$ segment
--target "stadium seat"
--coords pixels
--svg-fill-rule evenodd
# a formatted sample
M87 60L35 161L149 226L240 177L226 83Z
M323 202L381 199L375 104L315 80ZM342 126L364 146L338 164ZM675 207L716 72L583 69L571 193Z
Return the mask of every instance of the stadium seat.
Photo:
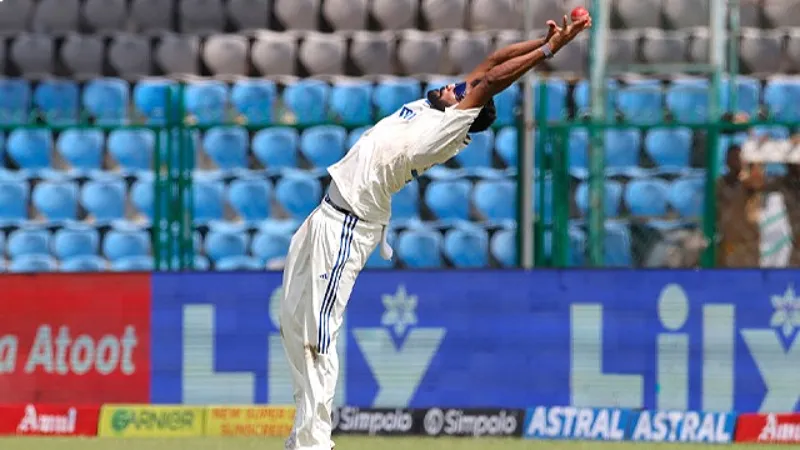
M285 258L288 252L292 235L286 234L269 233L263 230L254 235L251 247L251 251L252 255L260 260L262 264L266 263L277 258Z
M469 220L469 200L472 187L469 181L463 180L446 180L441 181L432 181L428 186L424 196L425 204L438 219L443 220Z
M26 183L14 180L0 180L0 226L16 225L23 221L27 220L27 207L29 192Z
M573 93L573 99L579 115L585 115L590 113L590 103L591 99L590 88L590 82L586 79L581 79L575 86ZM619 88L619 83L613 79L608 79L606 86L606 113L609 117L613 116L615 109L615 101Z
M449 33L447 49L448 59L455 73L467 73L475 68L488 56L491 51L492 44L491 35L485 32L468 32L460 29L456 29Z
M346 147L346 151L350 151L356 143L367 130L371 128L369 125L364 127L360 127L352 130L348 135L345 147Z
M115 129L109 133L107 144L108 150L110 154L120 166L123 172L134 172L150 170L155 146L155 134L152 130L138 129Z
M229 93L228 86L223 82L212 80L196 82L187 85L184 92L184 99L187 112L201 125L212 125L224 122Z
M213 34L206 39L202 49L203 60L211 73L217 76L246 76L248 72L248 60L249 42L247 37L236 34Z
M437 33L430 33L412 29L399 32L400 39L397 49L397 58L401 68L401 72L407 75L438 73L440 64L443 56L444 41L442 36Z
M330 93L330 103L329 108L331 113L336 116L337 120L341 123L348 126L361 125L371 123L373 118L371 101L373 96L372 84L365 82L348 82L344 83L334 84Z
M488 233L483 229L473 225L468 226L458 226L448 230L445 234L443 244L444 253L453 266L457 268L480 268L488 266Z
M263 221L269 217L270 213L270 206L272 195L272 188L269 182L262 179L239 179L231 182L227 194L228 202L242 219L246 222L250 223Z
M298 165L298 160L299 134L295 129L287 127L274 127L264 129L255 134L251 144L254 155L259 161L263 165L268 169L296 168Z
M641 39L639 30L612 30L609 34L607 41L608 53L608 63L616 65L628 65L636 63L638 56L639 44Z
M395 262L398 260L396 255L390 260L385 260L380 254L380 247L377 247L368 258L365 267L368 269L390 269L395 267ZM394 247L397 240L396 233L392 231L387 231L387 240L390 246Z
M568 151L568 158L570 173L573 176L581 179L588 176L589 159L589 135L586 129L580 128L570 131L567 145Z
M121 124L127 116L127 110L129 102L129 85L126 81L116 78L97 78L88 82L85 86L82 93L82 102L83 106L98 124L105 125Z
M654 217L666 215L667 210L667 195L669 187L667 182L659 179L633 179L626 186L624 196L627 208L631 215L637 217Z
M702 79L677 79L672 82L667 89L666 98L666 105L669 110L677 122L684 123L704 123L708 118L709 86L708 80Z
M21 128L11 131L8 137L6 149L7 153L20 168L22 171L37 171L50 168L51 164L51 150L53 143L51 130L42 128L32 129Z
M128 5L126 0L86 0L83 4L82 11L82 15L85 22L94 32L99 34L110 33L123 29L128 18Z
M8 272L17 273L33 273L52 272L56 270L57 266L57 262L50 256L46 254L37 254L33 255L27 255L21 256L12 260L7 268Z
M422 0L421 5L422 13L431 29L436 30L466 29L467 22L467 0Z
M268 28L268 24L271 4L260 0L229 0L226 2L227 16L234 22L236 29L245 31L263 29Z
M57 125L67 125L76 123L78 119L80 104L80 97L78 85L74 81L53 79L48 81L42 81L36 88L33 95L34 103L40 112L42 117L49 123Z
M32 204L45 219L52 222L68 221L77 219L77 205L78 189L76 184L70 182L48 181L42 181L32 190Z
M154 262L152 257L148 256L130 256L120 258L111 262L111 270L118 272L148 272L154 270Z
M345 141L348 134L344 128L333 125L322 125L306 129L301 135L300 142L300 149L303 155L314 167L325 168L339 161L345 153Z
M619 210L623 192L622 185L618 182L609 180L604 182L604 192L603 196L604 206L604 216L611 218L619 216ZM588 214L590 198L589 200L589 183L585 182L578 185L575 194L575 202L581 214L585 216Z
M776 120L787 121L800 121L800 80L793 78L781 78L779 77L768 80L764 89L764 103L771 114Z
M95 256L98 254L99 246L99 235L96 229L84 226L69 226L56 231L53 236L52 250L55 257L61 260L66 260L78 257Z
M316 30L318 27L318 20L320 9L320 0L273 0L273 11L276 17L286 29L301 30Z
M225 232L212 230L207 235L205 241L205 254L209 256L211 260L216 262L224 258L235 256L242 256L246 255L247 249L247 237L244 233L230 232Z
M553 184L552 177L549 173L545 175L543 180L540 180L539 175L536 176L533 187L534 191L533 201L535 209L535 214L539 215L540 208L544 208L543 218L546 223L551 223L553 214ZM540 185L543 185L544 195L544 202L540 205L539 198L540 200L540 193L539 191Z
M417 28L416 23L418 12L418 2L413 0L374 0L371 3L373 15L380 25L382 29L393 30Z
M495 138L495 147L496 151L507 167L516 167L518 158L519 138L517 128L513 126L507 126L498 131Z
M226 19L225 11L222 0L180 0L178 4L179 12L179 26L182 33L190 33L205 34L220 31L224 28Z
M152 175L148 177L142 177L131 186L130 193L130 201L136 211L147 219L152 221L154 214L154 194L153 179Z
M533 107L535 116L539 114L538 109L538 97L540 93L540 87L541 83L545 83L546 97L546 104L545 108L547 121L558 121L564 119L567 113L567 92L568 88L567 84L563 79L557 78L549 78L545 80L538 79L533 81L534 101Z
M693 137L691 129L685 128L664 128L662 129L654 129L649 132L645 138L645 151L651 159L655 162L657 170L662 173L679 173L689 169Z
M343 75L345 71L347 42L344 36L339 34L310 32L305 34L298 53L298 59L306 70L312 75Z
M48 34L35 34L23 32L19 34L10 42L9 51L11 61L15 63L22 75L21 76L34 78L52 76L55 51L54 47L53 37Z
M482 168L488 168L492 166L492 150L494 146L494 133L491 129L482 132L470 134L470 144L456 155L455 159L461 167L469 169Z
M78 256L62 260L59 266L59 272L101 272L107 270L107 262L101 257L94 255L87 255L85 256Z
M130 18L137 30L145 32L159 32L171 29L173 17L175 16L175 10L176 2L164 2L161 0L132 0L130 6Z
M276 99L277 93L277 89L274 83L268 80L250 79L239 80L232 85L230 96L230 100L233 106L244 118L250 124L266 124L271 122L272 118L272 109Z
M490 243L490 252L494 259L503 267L513 267L517 266L518 250L517 234L516 229L504 229L496 232L492 237Z
M703 212L705 179L698 177L688 177L686 178L680 178L672 182L669 188L668 199L673 208L683 217L690 218L695 218L700 216Z
M8 124L15 123L27 123L29 118L32 95L31 89L29 84L26 80L14 78L8 78L4 79L0 79L0 123Z
M223 184L218 181L204 180L206 181L195 181L192 187L193 193L194 221L198 224L204 224L210 221L222 220L224 212Z
M606 170L612 174L617 173L627 174L633 176L639 173L638 165L641 145L642 140L641 133L638 129L610 129L605 132L605 146L604 144Z
M310 79L307 79L288 85L282 95L284 103L293 114L298 124L303 125L318 124L327 120L327 112L325 107L328 103L328 98L330 95L330 87L322 81Z
M90 129L78 128L63 131L56 142L56 148L65 161L70 165L73 170L80 172L99 170L102 168L104 144L105 138L102 132L96 129Z
M473 204L481 216L488 220L515 220L517 216L517 188L514 180L486 180L477 182L474 189L472 199Z
M741 66L746 71L762 75L767 74L771 75L782 72L787 63L787 59L784 50L784 42L786 38L786 34L784 30L765 30L748 28L744 28L740 30L741 35L741 39L739 47L739 58Z
M510 86L505 90L494 96L494 101L496 109L497 118L493 126L498 127L514 126L517 121L517 112L522 98L520 85L515 83Z
M405 104L418 100L422 97L422 92L420 84L418 80L410 78L396 78L378 83L373 92L373 104L376 105L378 118L382 118L395 113Z
M32 19L32 28L38 32L47 33L65 33L77 31L78 27L80 5L79 0L40 0L37 4Z
M14 231L9 234L6 244L6 252L10 259L15 259L21 256L43 254L48 255L50 252L50 234L46 229L38 228L22 228Z
M146 231L121 228L108 231L103 240L102 247L102 251L104 256L113 262L126 258L140 256L148 256L150 252L150 237Z
M155 125L166 124L167 114L177 114L179 107L180 100L177 92L177 85L174 81L153 79L151 80L143 80L136 84L133 91L133 99L134 105L140 113L144 115L148 123Z
M257 259L252 257L241 255L243 256L233 256L220 259L215 265L216 270L221 271L242 271L261 270L265 270L265 266Z
M256 35L256 39L251 48L250 55L251 62L254 66L262 75L269 76L290 76L295 74L297 70L298 36L292 33L283 33L260 30Z
M108 60L109 64L121 77L128 78L133 78L146 76L150 75L152 62L150 44L150 40L147 36L123 33L121 34L115 34L108 48ZM133 0L133 11L135 11L136 5L145 2L155 2L158 4L170 4L173 2L164 2L161 0ZM168 16L165 20L171 20ZM154 10L158 10L157 6Z
M60 49L60 58L66 68L75 78L82 79L101 76L103 71L105 48L104 40L100 36L90 35L70 34L65 39Z
M201 41L199 36L166 32L161 34L153 53L153 57L157 65L166 76L183 76L192 75L200 73L200 55Z
M643 80L636 82L630 83L625 87L620 87L616 95L616 105L626 120L634 124L645 125L649 125L657 123L663 119L663 98L662 89L657 80Z
M30 20L33 13L36 2L32 0L20 0L12 2L4 2L0 9L0 29L5 34L15 34L25 31L30 23Z
M423 268L438 268L442 266L441 249L443 244L441 235L437 232L430 230L408 230L401 233L398 238L396 249L398 258L405 267L418 269Z
M420 201L419 188L419 184L417 180L411 180L399 191L392 196L392 214L391 218L393 223L402 224L419 219L419 207Z
M604 266L629 267L633 264L633 259L631 251L631 237L629 228L625 225L606 221L603 245L604 249Z
M751 116L755 116L758 112L760 104L761 90L760 82L756 79L751 77L737 76L734 82L736 87L736 104L734 109L730 95L730 89L731 79L724 79L721 85L721 104L729 110L733 110L746 113Z
M322 196L322 189L319 180L305 173L297 171L285 172L284 176L278 180L275 191L278 204L282 207L285 213L290 217L302 220L306 217L318 206Z
M362 75L386 75L394 72L395 44L394 35L390 32L357 31L353 33L349 51L350 59Z
M248 164L248 155L249 137L247 132L244 128L228 126L213 127L207 131L203 140L203 149L219 170L226 171L246 169Z
M476 29L517 29L521 27L521 12L516 0L476 0L471 3L471 15L472 27ZM545 2L538 1L531 4L535 7L542 7ZM533 17L557 17L551 15L543 16L540 14Z
M641 52L645 62L652 64L675 64L684 62L688 41L689 43L689 33L682 30L663 30L655 28L644 30L642 34Z
M99 224L105 223L110 221L124 218L125 212L126 187L123 179L104 179L102 180L91 180L85 183L81 192L81 204L91 218Z

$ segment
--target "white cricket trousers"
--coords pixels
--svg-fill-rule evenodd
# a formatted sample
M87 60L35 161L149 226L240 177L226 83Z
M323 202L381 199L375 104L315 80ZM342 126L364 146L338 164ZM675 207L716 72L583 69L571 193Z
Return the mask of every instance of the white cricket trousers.
M336 344L346 306L357 276L380 241L382 226L362 221L352 215L342 213L324 201L304 222L292 238L284 269L283 282L284 293L281 304L280 319L282 340L292 372L296 412L294 428L285 445L286 450L330 450L333 446L331 435L333 401L339 369Z

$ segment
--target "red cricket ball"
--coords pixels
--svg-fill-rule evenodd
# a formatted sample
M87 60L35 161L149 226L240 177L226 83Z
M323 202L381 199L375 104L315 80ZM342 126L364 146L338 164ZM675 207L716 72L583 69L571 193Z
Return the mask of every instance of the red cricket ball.
M582 6L578 6L573 9L571 13L571 17L572 21L576 21L579 20L585 16L589 15L589 14L588 10L584 7Z

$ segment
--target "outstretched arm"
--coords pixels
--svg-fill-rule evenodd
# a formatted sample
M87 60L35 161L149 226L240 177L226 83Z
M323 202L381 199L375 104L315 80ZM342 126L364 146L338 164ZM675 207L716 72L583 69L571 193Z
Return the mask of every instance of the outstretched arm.
M467 76L466 81L470 84L475 80L479 80L489 71L493 68L513 58L530 53L544 45L552 36L554 32L554 28L550 27L546 37L512 44L497 50L492 53L482 62Z

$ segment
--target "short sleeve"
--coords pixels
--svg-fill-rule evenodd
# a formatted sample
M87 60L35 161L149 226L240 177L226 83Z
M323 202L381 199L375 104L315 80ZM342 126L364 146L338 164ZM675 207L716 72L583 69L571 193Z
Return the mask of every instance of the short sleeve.
M439 119L427 121L419 130L417 136L412 137L412 144L409 149L409 158L413 169L426 169L434 165L443 163L452 158L465 144L469 128L479 115L482 108L462 109L448 108L442 113L437 114Z

